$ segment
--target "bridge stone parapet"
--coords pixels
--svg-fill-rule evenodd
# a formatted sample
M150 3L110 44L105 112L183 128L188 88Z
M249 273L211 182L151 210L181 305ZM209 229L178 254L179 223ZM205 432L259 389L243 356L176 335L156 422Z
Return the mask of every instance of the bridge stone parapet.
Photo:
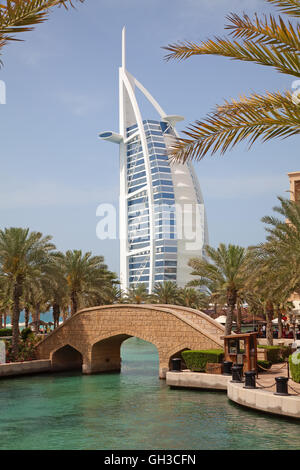
M186 349L214 349L223 347L223 342L220 337L224 335L224 328L205 314L192 309L169 305L133 305L121 304L89 308L79 311L37 345L37 354L40 359L50 359L54 370L72 369L77 368L86 374L113 371L120 371L121 367L120 349L123 341L131 337L137 337L155 345L158 351L159 359L159 376L164 379L169 367L171 358Z

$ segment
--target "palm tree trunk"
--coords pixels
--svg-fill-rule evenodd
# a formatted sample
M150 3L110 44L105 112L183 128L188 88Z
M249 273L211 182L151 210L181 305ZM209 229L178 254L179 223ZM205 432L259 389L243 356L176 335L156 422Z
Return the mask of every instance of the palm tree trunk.
M53 307L52 305L53 311L53 315L54 329L58 327L59 325L60 307L58 303L53 303Z
M4 325L3 325L5 329L6 327L7 321L7 317L6 312L2 315L4 315L4 323L3 321Z
M71 296L71 316L72 316L76 313L77 309L77 293L74 291L72 291Z
M272 346L273 344L273 335L272 322L274 315L274 306L272 302L271 301L267 301L266 306L266 319L267 323L266 330L266 336L268 345Z
M68 310L64 310L63 313L63 321L64 323L67 319L69 315L69 314Z
M22 285L19 278L17 278L14 285L13 294L13 298L12 321L12 353L14 360L17 360L19 351L19 329L20 307L20 298L22 294Z
M225 336L231 335L232 331L233 316L237 298L237 293L235 289L228 289L227 294L227 304L228 306L227 311L227 315L225 327Z
M281 339L283 334L283 330L282 317L281 309L279 307L278 309L278 339Z
M0 313L0 329L4 328L3 327L3 315L4 314Z
M29 320L30 312L28 307L25 307L25 328L28 328L29 324Z
M240 333L241 332L241 328L242 312L242 308L240 302L238 302L237 307L237 322L236 333Z
M36 306L35 310L34 329L35 333L37 333L39 332L40 320L40 304L39 302Z

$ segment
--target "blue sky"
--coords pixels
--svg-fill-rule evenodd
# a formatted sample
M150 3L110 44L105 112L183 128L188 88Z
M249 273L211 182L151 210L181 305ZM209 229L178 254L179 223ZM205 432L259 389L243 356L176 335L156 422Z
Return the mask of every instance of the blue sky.
M7 83L7 105L0 105L1 138L0 211L0 227L21 226L53 235L57 247L62 250L78 248L98 254L103 254L110 268L119 272L119 241L99 241L96 236L96 208L102 201L117 204L119 187L118 150L116 146L99 140L96 135L102 130L118 129L118 70L121 60L121 29L125 24L127 31L127 68L153 95L168 114L182 114L186 120L178 126L179 131L196 119L200 119L217 104L225 99L256 91L291 89L293 78L252 64L236 62L216 57L196 57L184 62L165 62L162 46L181 40L196 41L224 33L225 15L230 12L264 13L273 10L262 0L163 0L87 0L85 4L67 12L59 8L51 14L49 21L23 36L25 42L9 44L3 51L0 79ZM265 234L261 216L271 214L277 195L288 195L288 172L300 170L298 162L299 148L296 138L262 145L258 144L249 151L244 143L225 156L208 157L195 165L205 200L209 227L210 243L215 246L221 242L249 245L263 241ZM154 117L151 110L145 105L144 117Z

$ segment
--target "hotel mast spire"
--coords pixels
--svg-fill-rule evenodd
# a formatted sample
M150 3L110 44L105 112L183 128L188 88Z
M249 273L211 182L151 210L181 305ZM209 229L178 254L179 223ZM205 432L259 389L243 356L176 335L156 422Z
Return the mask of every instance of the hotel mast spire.
M122 32L122 69L125 70L126 68L126 29L124 25Z

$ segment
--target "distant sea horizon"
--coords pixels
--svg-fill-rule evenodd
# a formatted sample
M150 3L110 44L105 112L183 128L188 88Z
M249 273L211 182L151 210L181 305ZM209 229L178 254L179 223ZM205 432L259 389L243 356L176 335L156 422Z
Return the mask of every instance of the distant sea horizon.
M40 318L42 321L49 322L53 322L53 318L52 309L48 311L40 314ZM19 323L24 323L25 321L25 311L22 311L20 314L20 318ZM11 317L9 316L7 316L7 320L6 321L7 325L10 324L11 324ZM30 315L29 323L33 321L32 315ZM60 321L62 321L62 317L60 317Z

